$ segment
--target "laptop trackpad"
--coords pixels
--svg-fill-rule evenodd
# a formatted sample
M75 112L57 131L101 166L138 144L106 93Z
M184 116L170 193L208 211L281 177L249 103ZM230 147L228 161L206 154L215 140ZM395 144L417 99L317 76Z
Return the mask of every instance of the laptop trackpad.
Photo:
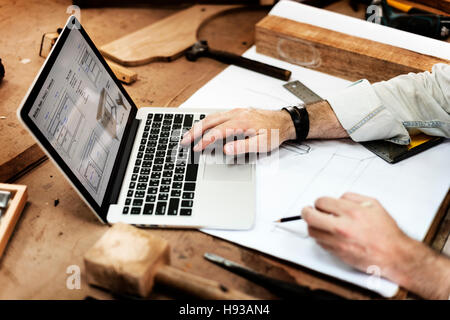
M203 179L207 181L229 181L246 182L252 180L252 174L251 165L225 164L209 164L205 166L203 175Z

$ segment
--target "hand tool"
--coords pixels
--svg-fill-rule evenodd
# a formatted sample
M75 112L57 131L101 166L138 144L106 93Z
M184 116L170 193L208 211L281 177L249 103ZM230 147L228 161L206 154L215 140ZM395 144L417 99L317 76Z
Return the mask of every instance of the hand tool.
M226 64L231 64L257 72L263 74L285 81L289 80L291 75L291 71L283 69L243 57L232 53L216 50L210 49L206 40L202 40L197 42L186 51L185 54L186 58L190 61L196 61L198 58L203 57L211 58Z
M301 82L297 80L290 82L283 85L283 87L299 98L306 104L310 104L324 100L322 98Z
M296 299L301 298L309 300L342 300L344 298L333 293L320 289L312 290L308 287L268 277L253 270L214 254L210 253L205 253L204 258L221 267L227 270L243 277L266 288L280 297L286 299Z
M421 14L398 13L394 12L392 7L388 4L386 0L375 0L371 3L378 6L381 13L376 13L380 15L380 20L381 24L398 29L433 38L440 39L446 39L450 34L450 18L448 17L435 14L419 13ZM369 13L366 12L366 21L370 17Z
M225 287L223 284L188 273L170 266L169 243L164 239L154 236L150 232L122 223L115 223L84 256L88 283L104 288L123 295L134 295L148 298L155 282L193 295L201 299L238 300L250 300L255 298L233 289Z
M386 0L387 4L392 7L396 9L404 12L410 14L429 14L433 12L426 11L418 8L416 8L411 5L406 4L395 0Z

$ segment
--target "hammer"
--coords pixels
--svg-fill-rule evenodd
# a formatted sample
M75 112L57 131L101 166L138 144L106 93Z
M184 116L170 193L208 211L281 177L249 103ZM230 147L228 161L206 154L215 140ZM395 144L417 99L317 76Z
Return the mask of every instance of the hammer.
M240 56L232 53L210 49L206 40L202 40L197 42L186 51L185 54L186 58L190 61L196 61L198 58L203 57L214 59L223 63L235 65L241 67L263 74L285 81L289 80L291 73L290 71L276 67L263 63Z
M87 280L89 284L104 288L119 294L146 297L150 295L155 282L164 285L168 286L202 299L227 300L252 300L256 298L233 289L229 288L215 281L185 272L170 265L169 245L167 241L155 236L144 230L122 223L117 223L110 228L85 255L84 259L87 275Z

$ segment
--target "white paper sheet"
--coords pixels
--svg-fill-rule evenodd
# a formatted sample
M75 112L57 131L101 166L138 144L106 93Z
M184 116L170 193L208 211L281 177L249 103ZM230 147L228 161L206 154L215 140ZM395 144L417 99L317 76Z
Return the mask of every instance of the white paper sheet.
M352 191L378 198L406 233L416 239L423 239L450 185L450 140L425 152L394 165L388 164L359 145L349 140L336 141L306 141L304 151L283 148L268 157L260 159L257 166L257 216L254 228L248 231L230 231L202 230L207 233L312 269L372 290L386 297L394 296L398 289L397 285L385 279L377 280L348 266L322 249L308 236L305 223L301 221L286 223L280 227L274 226L273 221L281 217L297 214L303 206L310 205L320 196L339 196L346 191ZM298 102L297 98L281 86L285 82L231 65L194 94L182 107L213 108L256 107L270 109L275 109ZM319 94L325 97L332 92L344 88L349 82L326 74L296 66L256 53L254 46L245 53L246 57L287 69L293 72L291 80L299 80Z

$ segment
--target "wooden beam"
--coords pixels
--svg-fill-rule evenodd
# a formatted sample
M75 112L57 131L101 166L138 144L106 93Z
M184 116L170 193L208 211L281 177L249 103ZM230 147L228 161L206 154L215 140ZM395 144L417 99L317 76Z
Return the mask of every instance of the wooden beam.
M449 63L449 61L374 41L361 38L315 26L290 20L276 16L269 15L256 24L255 37L256 51L283 60L353 81L365 78L372 82L387 80L393 77L411 72L422 72L426 70L430 70L435 63Z

